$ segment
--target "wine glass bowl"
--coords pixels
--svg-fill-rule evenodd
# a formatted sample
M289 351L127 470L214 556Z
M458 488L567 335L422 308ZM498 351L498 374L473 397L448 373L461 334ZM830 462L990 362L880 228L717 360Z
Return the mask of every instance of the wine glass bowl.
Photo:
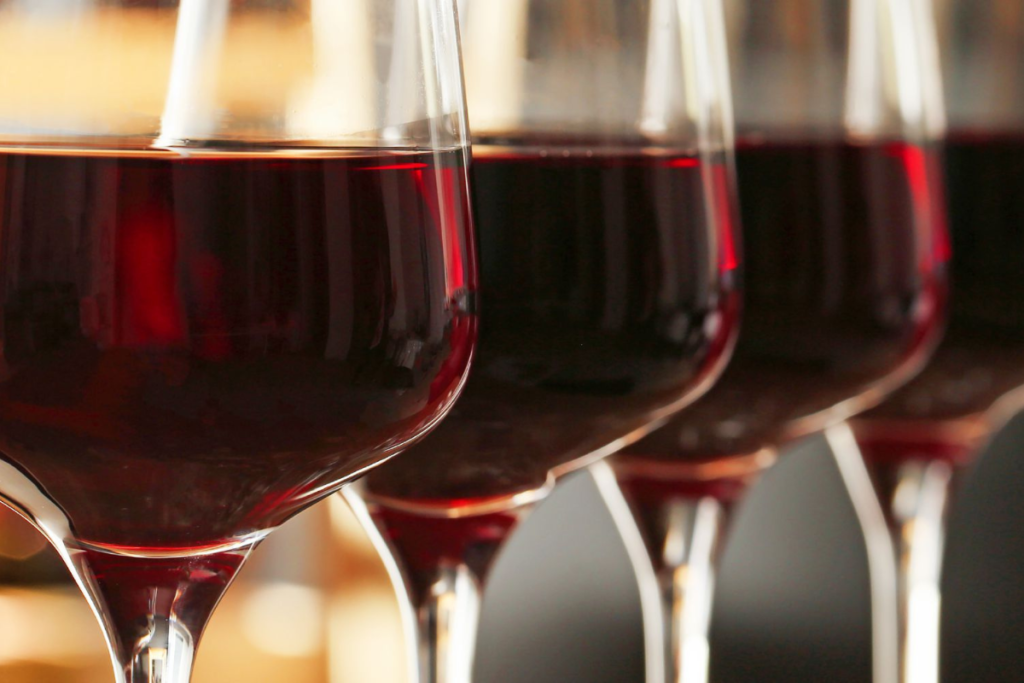
M1020 152L1024 144L1024 126L1020 106L1022 89L1019 77L1005 66L1020 54L1024 29L1020 2L1004 2L989 6L944 1L937 5L950 128L944 147L949 215L953 251L949 325L942 343L921 374L854 425L863 449L870 458L900 459L899 452L916 451L960 466L977 453L983 440L1021 407L1024 372L1017 360L1021 346L1024 312L1019 305L1021 290L1018 226L1024 216L1020 199Z
M204 623L251 548L277 525L423 437L445 415L463 386L476 339L476 272L467 185L468 144L454 1L322 0L26 3L0 2L0 89L0 383L0 498L35 524L59 550L105 626L119 680L185 683Z
M473 202L477 223L486 321L468 388L447 423L392 467L376 471L363 488L372 497L446 505L546 489L552 480L635 440L708 388L721 369L734 341L738 310L728 96L720 92L716 46L682 44L680 22L714 26L715 8L698 1L682 9L655 0L624 3L463 3L462 17L468 93L474 132ZM497 25L520 26L522 31L494 31Z
M786 8L727 2L737 127L736 158L744 248L744 321L733 359L711 393L631 452L638 456L677 461L740 457L810 434L870 407L919 371L935 346L945 319L947 241L938 148L942 127L942 102L928 76L891 84L905 93L902 104L870 95L898 78L860 55L873 49L872 36L888 30L879 40L909 43L907 69L931 70L918 16L896 16L898 28L866 25L851 2L831 10L816 2L790 3ZM874 3L877 12L896 12L882 3Z

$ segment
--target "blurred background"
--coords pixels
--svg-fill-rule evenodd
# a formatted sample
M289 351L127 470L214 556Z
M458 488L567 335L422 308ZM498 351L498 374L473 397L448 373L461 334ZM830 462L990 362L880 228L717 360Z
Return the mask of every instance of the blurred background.
M717 683L764 681L862 683L870 680L868 580L862 539L835 466L823 442L815 438L794 448L756 488L738 514L719 583L713 635L712 679ZM405 683L405 654L396 602L377 556L339 499L300 515L258 550L214 616L199 658L195 683L241 680L299 683ZM498 562L486 596L476 669L480 683L626 683L643 681L640 611L632 571L614 528L587 475L574 477L525 521ZM975 469L964 478L956 504L947 550L942 627L944 683L1022 682L1020 645L1024 640L1024 498L1017 493L1024 483L1024 417L1020 417L995 439ZM8 514L0 515L0 681L7 683L108 683L111 674L98 627L54 555L21 521Z

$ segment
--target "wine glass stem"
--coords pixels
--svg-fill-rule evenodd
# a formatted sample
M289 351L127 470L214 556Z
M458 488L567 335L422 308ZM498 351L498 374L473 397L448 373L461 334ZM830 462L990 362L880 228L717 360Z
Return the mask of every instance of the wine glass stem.
M693 497L685 496L626 501L616 483L611 469L602 464L591 470L621 534L636 572L643 610L647 683L707 683L710 658L709 633L713 603L714 585L731 509L729 504L710 496Z
M864 533L869 563L872 609L874 683L937 683L939 679L940 610L941 598L940 582L949 496L955 480L955 468L947 461L914 459L912 447L905 458L893 458L891 451L884 462L864 458L846 426L830 430L829 440Z
M659 635L668 683L707 683L710 657L709 636L714 586L719 552L728 512L720 502L712 498L675 500L666 507L665 514L669 524L662 538L662 551L656 565L661 617L664 624Z
M188 629L173 619L164 617L150 621L148 636L144 643L139 643L130 655L131 659L124 667L124 683L189 683L195 652L195 639Z
M900 683L937 683L939 679L940 614L941 591L940 586L948 496L953 474L950 466L944 462L921 463L907 462L897 475L898 482L887 503L898 571L897 600L900 652L899 661Z
M469 509L458 509L459 515L451 517L396 508L374 500L357 484L344 490L342 494L379 551L398 594L410 650L411 682L416 683L471 683L482 594L486 579L498 551L536 500L513 502L507 507L489 508L473 515Z
M479 579L465 564L445 563L436 568L434 579L412 604L415 614L416 671L418 683L471 683L476 636L478 628L482 587ZM406 592L412 600L412 592Z

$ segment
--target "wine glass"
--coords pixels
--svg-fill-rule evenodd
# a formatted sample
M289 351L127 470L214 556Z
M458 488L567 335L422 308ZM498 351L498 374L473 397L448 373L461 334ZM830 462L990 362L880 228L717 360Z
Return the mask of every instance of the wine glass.
M404 448L438 422L460 392L475 339L475 257L471 242L466 169L467 138L454 0L336 0L1 1L0 6L0 357L0 499L32 522L58 550L104 627L118 681L185 683L207 618L255 544L283 521Z
M1024 283L1019 276L1024 265L1020 227L1024 212L1024 80L1016 67L1024 51L1024 2L1013 0L986 3L946 0L936 3L949 123L945 154L952 248L949 328L933 359L917 378L878 407L852 423L856 444L848 434L835 444L835 454L857 507L871 553L876 683L933 683L939 680L939 641L940 575L949 497L956 483L992 435L1022 406L1024 379Z
M481 257L482 338L467 389L447 421L431 437L345 493L387 562L405 610L414 680L452 683L470 680L480 595L495 555L529 506L548 494L557 479L637 439L702 392L717 375L732 345L737 312L731 144L731 117L720 10L718 0L468 0L462 4L461 20L473 138L473 200Z
M852 0L848 2L732 0L726 4L737 127L736 157L744 246L744 321L734 356L719 383L707 395L660 430L592 470L626 542L638 576L645 622L648 683L703 683L708 677L710 651L708 639L716 567L731 510L784 444L826 428L871 406L922 367L942 328L945 293L945 221L935 145L944 124L928 7L913 0Z

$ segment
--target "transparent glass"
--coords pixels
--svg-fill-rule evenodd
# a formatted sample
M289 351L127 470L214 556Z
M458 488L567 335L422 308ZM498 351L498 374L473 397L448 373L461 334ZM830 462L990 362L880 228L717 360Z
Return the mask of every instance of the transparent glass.
M728 0L725 4L737 132L736 155L744 248L744 313L735 353L719 382L703 397L656 432L592 469L634 559L644 605L649 683L707 681L711 651L708 639L715 571L732 509L784 444L829 427L872 406L919 371L938 341L945 309L947 244L937 143L944 130L944 115L931 6L918 0L780 1Z
M919 377L879 407L852 423L856 444L842 437L835 441L836 455L852 495L864 498L857 505L869 546L875 549L872 566L876 632L876 681L934 683L939 679L939 623L942 552L950 498L956 483L995 431L1023 406L1024 367L1019 361L1024 342L1024 286L1019 275L1024 262L1020 229L1024 208L1024 80L1015 66L1024 52L1024 2L1007 0L984 3L946 0L936 3L944 86L948 104L949 134L944 148L952 248L949 330L931 361Z
M483 315L480 346L466 390L448 420L426 440L345 493L368 529L374 534L405 603L415 680L454 683L470 680L481 592L494 558L522 515L549 492L557 479L637 439L705 391L721 369L733 342L737 311L731 114L720 4L711 0L468 0L460 5L473 143L473 205L478 227Z
M466 170L468 143L454 0L137 1L1 0L0 5L0 366L0 500L28 519L56 547L103 625L118 681L180 683L188 681L197 644L210 614L255 545L280 523L406 447L442 419L463 386L476 337L475 272Z

